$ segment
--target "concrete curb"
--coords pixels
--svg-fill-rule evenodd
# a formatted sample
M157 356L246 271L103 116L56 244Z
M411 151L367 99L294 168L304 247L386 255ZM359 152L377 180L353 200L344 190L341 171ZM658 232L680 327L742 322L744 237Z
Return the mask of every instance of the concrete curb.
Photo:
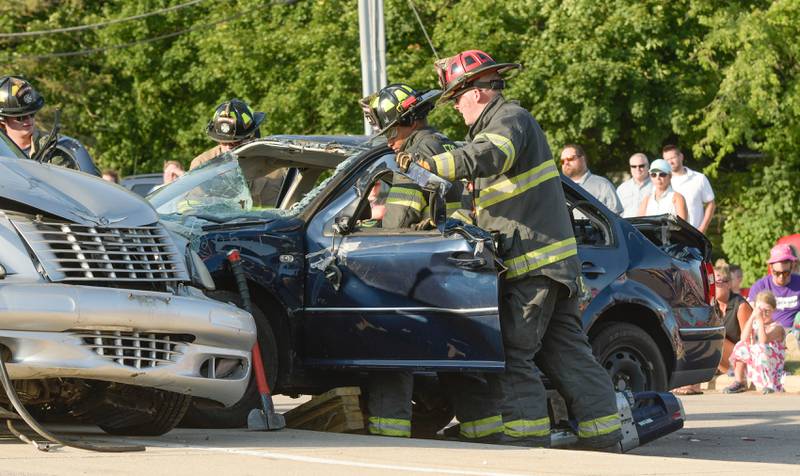
M709 381L700 385L705 390L715 390L721 392L725 388L734 382L734 378L726 375L720 375ZM794 375L786 375L783 380L783 383L785 391L791 393L800 393L800 376Z

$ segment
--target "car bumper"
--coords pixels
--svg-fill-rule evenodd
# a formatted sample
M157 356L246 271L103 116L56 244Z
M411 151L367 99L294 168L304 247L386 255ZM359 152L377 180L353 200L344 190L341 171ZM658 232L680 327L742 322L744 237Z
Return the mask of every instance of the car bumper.
M675 347L679 349L674 370L671 377L668 388L676 388L681 386L704 382L712 379L721 360L725 329L721 326L694 328L683 328L679 330L680 340L681 345Z
M0 343L11 351L8 372L12 379L37 379L63 377L108 381L156 388L210 399L228 405L238 402L246 389L251 371L250 350L257 336L252 316L240 309L200 296L85 286L43 283L0 286Z

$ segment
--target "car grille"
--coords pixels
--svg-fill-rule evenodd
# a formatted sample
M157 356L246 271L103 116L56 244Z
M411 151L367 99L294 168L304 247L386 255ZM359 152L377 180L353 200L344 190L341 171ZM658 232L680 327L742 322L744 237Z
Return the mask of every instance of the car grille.
M140 369L145 369L170 364L176 361L182 353L178 349L179 345L192 341L191 336L136 332L108 331L83 331L72 335L80 338L83 346L87 347L100 356L124 366Z
M75 281L79 282L94 281L135 281L150 282L183 281L188 280L184 261L164 228L159 224L137 227L101 227L54 221L14 219L14 224L38 258L51 281Z

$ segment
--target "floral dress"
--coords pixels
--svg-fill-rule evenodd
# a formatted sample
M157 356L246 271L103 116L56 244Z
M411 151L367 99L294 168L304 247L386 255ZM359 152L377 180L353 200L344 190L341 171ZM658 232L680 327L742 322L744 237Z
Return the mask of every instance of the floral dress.
M747 364L747 380L759 390L767 388L777 392L783 392L784 390L781 380L783 374L786 350L784 339L761 344L757 342L756 331L754 328L748 341L740 341L735 345L730 359L731 365L738 361ZM767 329L768 333L775 326L781 326L777 323L772 321Z

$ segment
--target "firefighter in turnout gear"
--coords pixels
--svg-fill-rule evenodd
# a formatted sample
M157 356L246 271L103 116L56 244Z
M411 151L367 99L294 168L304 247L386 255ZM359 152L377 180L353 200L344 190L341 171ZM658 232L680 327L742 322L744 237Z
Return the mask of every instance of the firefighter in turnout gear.
M455 148L454 143L427 123L427 116L442 92L438 90L419 92L404 84L393 84L383 88L374 94L361 99L360 103L366 119L372 126L377 135L386 135L388 146L398 153L416 153L430 155L438 154ZM401 174L394 174L386 202L386 211L381 224L382 228L399 228L422 227L429 223L428 197L426 197L420 187ZM455 182L446 195L447 214L468 222L470 205L464 208L468 201L463 194L464 188L460 182Z
M506 358L505 373L485 375L495 398L483 404L495 415L476 421L461 421L461 436L467 440L502 432L504 442L528 446L549 446L550 430L545 389L536 368L543 370L563 397L575 418L581 447L613 450L619 446L621 427L613 388L609 377L593 356L587 337L582 329L578 304L579 289L581 285L577 246L558 171L542 130L531 114L516 103L506 100L501 92L505 85L502 75L521 66L497 63L484 51L470 50L438 62L436 66L443 92L442 101L453 100L469 128L466 146L419 159L420 165L448 180L469 179L475 181L477 226L499 234L499 253L507 268L500 281L500 314Z
M28 81L16 76L2 76L0 80L0 126L6 133L20 148L27 156L32 157L41 146L44 136L35 125L35 114L45 105L45 100L32 86Z
M196 157L191 161L190 170L196 168L223 153L231 150L246 142L259 137L259 128L265 117L265 113L261 112L254 113L244 101L235 98L221 104L217 107L211 120L206 127L206 134L218 144L212 148L207 150Z

